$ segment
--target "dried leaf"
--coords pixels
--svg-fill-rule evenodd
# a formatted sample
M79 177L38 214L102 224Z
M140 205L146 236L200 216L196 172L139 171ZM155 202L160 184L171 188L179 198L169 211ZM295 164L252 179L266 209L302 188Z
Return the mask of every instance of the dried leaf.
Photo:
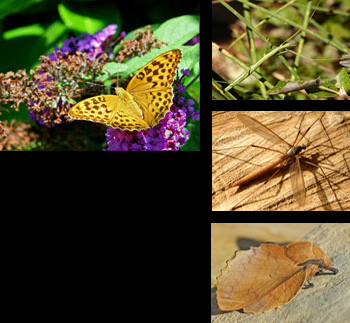
M350 55L344 55L346 56L342 56L339 63L340 65L346 67L350 70Z
M268 93L268 95L272 95L283 94L304 89L313 88L318 88L321 84L322 82L320 77L318 77L314 80L306 81L307 82L297 81L289 81L287 82L283 81L279 81L274 88L271 89Z
M230 311L241 309L247 313L252 312L255 314L268 311L284 304L291 300L302 287L305 282L316 274L319 268L330 270L336 274L338 270L333 268L330 261L320 248L310 242L301 241L289 244L285 246L281 246L276 244L262 244L257 248L253 247L247 251L237 251L235 257L227 262L227 267L222 270L221 274L218 278L217 291L217 299L220 310Z

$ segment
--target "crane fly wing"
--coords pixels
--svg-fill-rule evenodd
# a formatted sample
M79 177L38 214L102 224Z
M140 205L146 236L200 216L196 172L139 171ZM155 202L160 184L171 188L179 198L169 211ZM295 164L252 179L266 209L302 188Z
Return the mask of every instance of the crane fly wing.
M292 146L290 144L281 138L271 130L253 118L242 114L237 116L240 121L252 131L259 135L265 139L275 144L282 145L289 150Z
M300 206L304 205L305 204L306 192L304 181L298 156L297 155L295 156L296 160L290 167L290 179L294 197Z

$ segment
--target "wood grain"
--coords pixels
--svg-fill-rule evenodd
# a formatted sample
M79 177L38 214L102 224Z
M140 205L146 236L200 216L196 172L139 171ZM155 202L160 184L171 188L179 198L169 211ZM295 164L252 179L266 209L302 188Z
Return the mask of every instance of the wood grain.
M289 165L285 167L270 181L265 186L264 184L274 172L266 174L250 183L240 187L227 188L239 179L253 170L281 155L271 151L251 147L234 148L253 144L277 150L284 151L283 147L275 146L251 131L240 122L236 116L241 113L249 115L265 125L292 145L296 136L303 111L213 111L212 116L212 210L231 211L235 205L240 205L236 210L297 210L301 211L310 210L350 210L350 111L327 111L323 118L322 123L318 122L312 127L301 144L311 141L313 145L327 144L304 155L316 163L327 166L332 169L323 168L339 200L339 204L322 173L318 168L302 163L303 174L306 188L306 203L301 208L294 199L289 179ZM301 130L305 130L315 119L320 111L309 111L305 116ZM241 203L244 198L251 194L253 195ZM341 148L341 150L331 148L331 146Z

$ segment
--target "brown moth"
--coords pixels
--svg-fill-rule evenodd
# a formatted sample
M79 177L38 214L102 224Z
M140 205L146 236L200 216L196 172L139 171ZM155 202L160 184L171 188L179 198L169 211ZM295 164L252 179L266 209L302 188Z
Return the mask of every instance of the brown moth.
M332 265L328 258L320 248L310 242L305 241L301 241L282 246L275 244L262 244L257 248L253 247L247 251L238 251L233 259L227 261L227 267L222 270L217 282L217 300L219 308L224 311L231 311L241 309L247 313L251 312L255 314L268 311L280 306L290 301L309 279L315 275L320 268L329 270L336 274L338 270L331 267ZM314 285L310 284L305 287L311 287Z

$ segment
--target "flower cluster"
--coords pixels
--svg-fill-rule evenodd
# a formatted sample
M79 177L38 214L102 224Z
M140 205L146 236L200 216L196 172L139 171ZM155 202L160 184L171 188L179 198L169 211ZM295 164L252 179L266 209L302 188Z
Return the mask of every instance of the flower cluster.
M21 121L15 123L13 119L12 122L4 121L3 125L3 129L6 135L3 139L0 135L0 150L20 150L25 149L35 143L39 138L39 136L31 131L29 124Z
M50 72L48 78L45 83L40 84L41 87L47 87L50 82L58 85L62 90L62 85L67 84L67 80L74 76L75 80L70 80L73 87L77 85L79 80L88 79L91 81L101 72L103 66L107 61L107 53L112 52L110 48L112 37L116 32L118 25L110 25L100 31L92 35L84 33L77 37L72 37L63 42L62 48L57 47L40 66L41 73L45 73ZM70 98L78 96L68 96L62 91L53 93L49 92L49 96L52 96L55 101L55 105L46 104L47 106L40 109L33 109L32 107L37 102L30 102L28 106L29 114L31 120L36 121L39 125L43 125L49 127L64 123L68 117L66 107ZM73 63L69 69L65 68L68 73L62 79L62 65L66 65L65 60ZM126 36L123 31L120 36L114 41L114 43ZM79 56L86 55L85 61L79 61ZM48 72L45 68L50 65L55 67ZM78 69L73 68L78 65ZM94 95L102 93L100 91Z
M20 70L15 73L14 72L0 73L0 103L4 104L8 103L14 109L18 111L20 104L25 104L29 110L31 118L41 124L49 127L63 122L67 117L67 107L73 98L81 95L81 90L78 83L75 79L80 79L88 73L90 75L97 75L104 65L103 61L106 61L106 55L101 55L97 60L89 61L85 54L77 52L77 55L71 55L66 58L59 57L54 61L44 55L40 57L41 63L33 70L28 73L24 70Z
M135 33L137 35L136 37L126 41L125 40L121 40L122 49L118 51L118 55L116 58L117 62L121 63L127 58L137 56L141 56L150 52L154 48L160 48L164 43L159 40L153 36L154 30L151 30L151 26L146 26L145 29L136 30Z
M117 25L112 24L92 35L85 33L82 34L78 37L70 37L68 40L64 41L62 47L56 47L53 53L48 56L53 60L55 60L57 55L57 51L65 54L63 55L75 54L79 51L82 52L87 53L89 59L93 60L100 55L105 52L109 52L106 47L110 45L113 36L117 30ZM117 42L126 35L123 31L120 36L113 43Z
M31 120L47 127L52 127L69 120L68 111L72 98L80 97L91 89L91 85L81 89L79 81L88 78L95 77L101 73L103 67L107 60L107 54L100 55L97 59L90 61L85 53L78 52L74 55L69 55L65 58L58 50L55 60L51 60L49 57L41 56L41 63L36 67L36 71L31 71L32 76L30 81L26 82L25 89L31 91L24 98Z

